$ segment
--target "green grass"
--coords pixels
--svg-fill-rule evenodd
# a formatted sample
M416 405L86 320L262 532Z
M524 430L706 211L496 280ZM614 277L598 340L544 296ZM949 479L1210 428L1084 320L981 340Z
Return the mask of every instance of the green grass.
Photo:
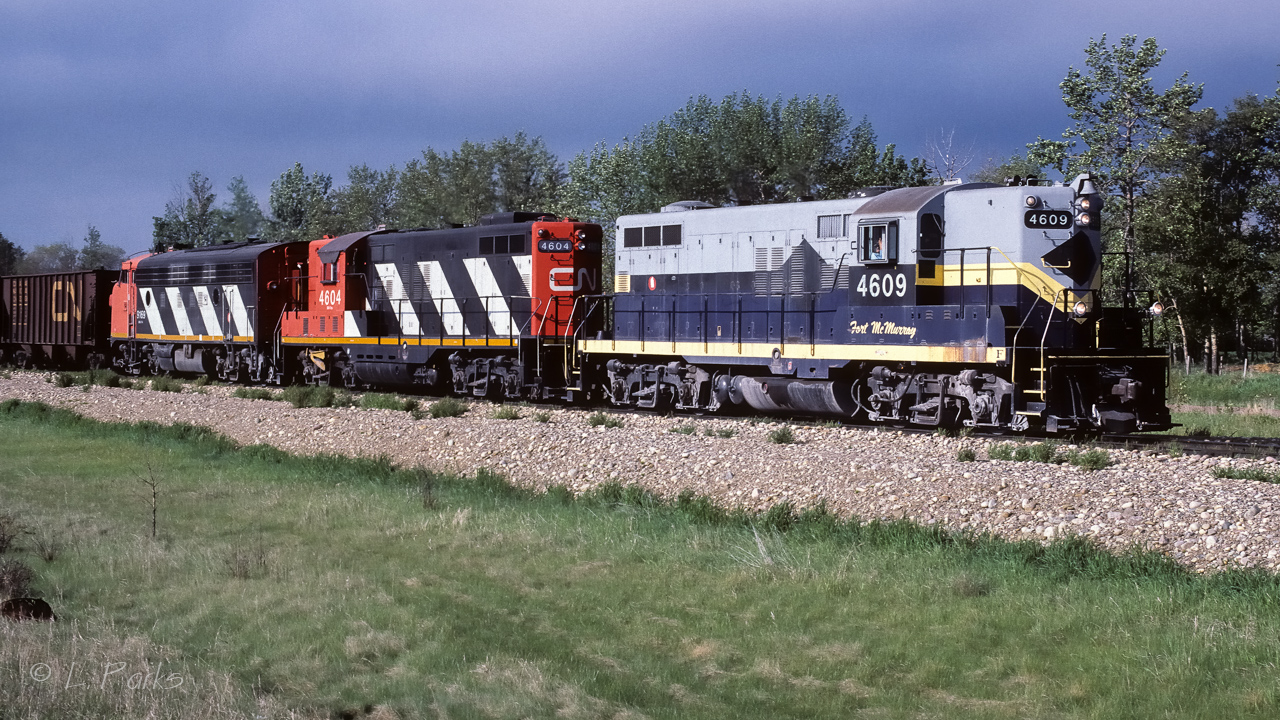
M150 387L153 391L181 393L183 389L183 383L178 379L166 376L154 376L150 382Z
M1215 467L1212 474L1217 478L1241 479L1271 483L1280 483L1280 474L1274 473L1269 473L1259 468L1246 468L1242 469L1223 467Z
M1028 443L1008 443L996 443L989 447L987 453L991 460L1046 463L1051 464L1070 464L1089 471L1095 471L1108 467L1111 463L1110 455L1104 450L1094 448L1086 450L1070 449L1062 449L1053 442ZM958 454L957 459L961 461L970 461L976 458L972 451L965 453L966 448L961 450L962 457Z
M793 430L788 426L784 426L771 431L767 435L767 439L770 443L779 444L790 444L795 442Z
M1175 369L1171 374L1169 393L1169 403L1211 406L1224 406L1239 407L1256 406L1272 409L1277 407L1276 401L1280 396L1280 373L1251 373L1249 377L1243 379L1239 372L1211 375L1200 372L1186 373Z
M601 412L595 412L587 417L587 424L592 427L619 428L623 426L623 422L620 418Z
M1280 437L1280 417L1266 415L1229 412L1213 413L1189 412L1174 412L1172 416L1173 421L1183 426L1172 429L1170 433L1191 436L1245 437Z
M696 433L696 428L690 424L672 426L669 430L670 433L686 435L692 435Z
M445 397L431 404L428 409L429 415L433 418L439 418L458 417L465 413L470 407L464 402L455 398Z
M105 425L37 404L0 403L6 462L0 465L0 507L62 538L67 550L48 563L19 548L37 574L34 586L54 603L62 621L53 626L5 626L0 655L0 706L15 717L187 717L291 710L322 717L384 706L401 717L945 717L949 718L1274 717L1279 710L1280 585L1275 576L1241 571L1196 577L1156 554L1110 555L1076 537L1046 545L1009 542L910 523L844 521L821 508L799 510L783 503L760 515L723 509L690 492L669 503L636 486L605 485L580 496L561 486L536 495L485 471L465 479L397 468L384 460L289 456L266 446L239 447L195 426ZM132 663L165 661L167 670L191 678L189 697L56 692L23 673L39 661L66 671L71 662L102 664L115 656ZM150 515L137 479L150 474L159 479L158 540L149 538Z
M232 391L232 396L238 398L254 400L275 400L280 399L277 394L270 390L265 388L245 387L237 387Z
M510 420L515 420L521 418L517 408L509 405L502 405L495 409L491 416L493 419Z
M402 397L397 395L391 394L368 392L361 397L359 407L367 409L384 409L407 412L412 412L418 409L420 402L415 399Z
M735 437L737 433L737 431L731 428L706 428L703 434L707 437L714 437L724 439Z
M544 411L539 411L534 413L533 418L536 422L541 423L549 423L551 420L551 413Z

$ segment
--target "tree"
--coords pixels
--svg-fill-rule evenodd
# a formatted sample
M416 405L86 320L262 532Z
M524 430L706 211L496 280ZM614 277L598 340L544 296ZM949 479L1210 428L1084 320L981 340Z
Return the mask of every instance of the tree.
M77 253L76 268L84 270L103 269L118 269L125 254L123 248L106 244L101 238L101 234L95 226L90 225L84 242L85 246Z
M503 211L554 211L563 205L564 168L555 155L548 151L541 138L530 139L521 132L510 138L504 137L489 144L464 141L456 151L446 154L427 148L420 159L411 160L399 175L395 185L394 218L402 227L441 227L453 224L474 224L485 214Z
M398 174L394 166L385 171L372 170L366 165L352 167L348 172L348 185L335 191L335 207L340 220L340 232L370 231L382 226L392 224L396 197L395 193Z
M1202 346L1207 371L1218 372L1221 345L1233 346L1244 358L1255 334L1280 334L1280 290L1274 273L1280 241L1276 226L1267 221L1269 204L1280 181L1280 97L1263 100L1251 95L1236 99L1223 116L1212 109L1186 115L1169 142L1182 146L1147 189L1148 202L1139 206L1136 221L1141 252L1138 261L1139 272L1179 310L1174 318L1187 365Z
M1203 86L1187 84L1185 72L1168 90L1158 94L1153 88L1150 74L1159 64L1165 53L1151 37L1137 47L1136 36L1124 36L1118 45L1107 46L1105 34L1086 48L1088 75L1072 67L1059 87L1075 125L1064 132L1062 141L1040 139L1028 145L1028 160L1043 167L1054 167L1068 178L1082 172L1093 172L1098 190L1111 195L1110 207L1124 250L1132 257L1138 250L1134 229L1136 216L1148 182L1157 174L1157 168L1170 163L1169 153L1186 149L1181 143L1169 142L1175 127L1201 98Z
M222 212L212 206L216 199L211 181L200 172L193 172L189 177L185 186L176 189L174 199L168 202L163 216L153 217L153 252L163 252L170 248L187 248L211 245L218 241L222 223Z
M1044 177L1044 168L1018 154L1014 155L1004 160L989 159L968 177L971 182L982 182L1002 184L1011 178Z
M226 189L232 194L230 199L221 209L221 226L218 232L220 243L243 242L250 237L259 235L265 224L265 218L256 198L242 176L235 176Z
M308 178L300 162L296 164L272 183L269 203L272 217L269 221L269 234L272 241L280 242L317 239L337 229L339 222L334 203L331 176L315 172Z
M26 254L24 250L6 238L0 232L0 276L9 275L17 273Z
M57 242L46 245L37 246L27 253L19 266L19 272L23 274L35 274L74 271L77 267L78 251L68 242Z
M926 148L931 169L936 175L939 181L946 181L960 178L963 171L972 161L974 157L972 142L966 147L961 147L956 144L954 128L950 130L940 130L938 137L929 137L926 142Z

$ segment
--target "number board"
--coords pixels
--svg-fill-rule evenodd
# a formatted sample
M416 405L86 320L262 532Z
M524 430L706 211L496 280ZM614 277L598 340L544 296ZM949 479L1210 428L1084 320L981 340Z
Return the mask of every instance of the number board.
M914 266L897 266L882 269L874 267L855 268L850 279L851 305L910 305L915 303Z
M539 251L544 253L569 252L573 249L573 241L568 239L550 239L548 240L539 240L537 246Z
M1032 210L1025 213L1024 223L1026 227L1034 229L1070 229L1073 224L1072 212L1064 211L1042 210L1038 211Z

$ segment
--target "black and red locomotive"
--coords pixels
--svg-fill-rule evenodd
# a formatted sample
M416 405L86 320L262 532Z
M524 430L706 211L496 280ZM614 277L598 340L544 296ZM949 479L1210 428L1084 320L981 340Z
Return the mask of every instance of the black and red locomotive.
M1150 430L1170 427L1165 398L1169 358L1152 340L1150 322L1162 309L1122 287L1117 308L1102 304L1101 198L1086 175L1066 185L953 185L864 191L844 200L723 208L688 202L618 220L613 294L602 293L602 227L538 212L488 215L475 227L428 230L380 230L295 243L246 243L168 252L127 260L111 293L109 347L94 343L123 372L205 374L235 382L400 388L506 399L593 401L645 408L711 412L738 405L766 411L931 426L964 425L1009 430Z

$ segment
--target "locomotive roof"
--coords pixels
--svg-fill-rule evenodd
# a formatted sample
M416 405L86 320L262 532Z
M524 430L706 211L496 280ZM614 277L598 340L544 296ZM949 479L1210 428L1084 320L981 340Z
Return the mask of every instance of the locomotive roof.
M289 243L249 243L245 242L178 250L149 256L138 262L138 269L152 269L169 266L210 265L233 263L253 262L263 253Z

